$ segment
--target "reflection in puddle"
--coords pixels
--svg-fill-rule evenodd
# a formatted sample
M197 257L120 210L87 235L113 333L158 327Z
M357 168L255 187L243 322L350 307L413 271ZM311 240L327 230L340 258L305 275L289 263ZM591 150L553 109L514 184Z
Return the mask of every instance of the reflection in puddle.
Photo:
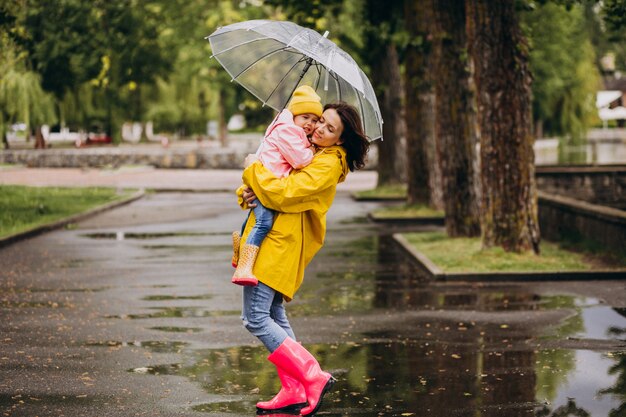
M174 374L176 369L178 369L182 366L179 364L169 364L165 365L161 365L145 367L133 368L128 370L128 372L143 374L158 375L164 374L162 375Z
M549 350L507 350L495 346L496 341L483 337L464 343L393 342L363 344L307 345L324 368L332 372L339 381L332 392L324 399L324 415L408 416L486 415L491 416L532 416L567 415L554 413L568 407L568 399L573 398L577 407L593 416L607 416L614 410L626 406L626 392L621 391L626 380L626 355L617 353L609 355L591 351ZM155 367L137 368L133 372L152 374L185 376L198 383L213 400L193 407L194 411L236 413L253 413L255 401L271 398L280 388L274 367L266 360L267 352L263 347L237 347L228 349L185 351L193 357L189 365L169 364Z
M63 269L79 268L85 266L89 263L86 259L68 259L61 262L59 263L59 267Z
M514 283L440 283L431 281L405 259L389 236L371 236L350 241L329 241L322 262L317 261L307 273L315 276L287 309L293 317L324 314L340 315L390 311L428 311L429 318L418 318L406 328L360 334L362 342L306 345L325 367L340 380L324 401L323 415L336 416L506 416L553 417L569 415L616 416L626 407L626 354L620 351L626 330L624 309L612 309L595 298L535 293L531 287ZM237 415L254 413L256 401L270 398L281 388L273 365L267 361L267 351L261 346L241 346L223 349L195 350L184 344L141 342L140 346L153 351L181 353L180 363L132 368L129 372L151 375L172 375L186 377L206 391L206 397L192 407L194 411ZM237 311L212 311L199 307L158 307L148 313L111 316L126 319L208 317L241 314ZM547 330L522 320L507 325L497 320L500 312L529 312L566 310L568 319ZM571 338L597 339L611 343L611 351L580 350L581 343L574 349L562 348L555 342ZM156 296L144 297L144 301L203 300L211 296ZM159 326L150 328L166 332L189 333L202 331L200 327ZM464 320L464 312L482 312L489 320ZM439 311L455 311L459 319L436 319ZM181 246L161 245L157 248L172 248Z
M23 292L28 292L37 293L41 292L46 293L66 293L64 292L72 293L76 292L77 293L86 293L99 292L104 291L110 289L110 287L97 287L93 288L62 288L48 289L28 288L20 290Z
M564 409L573 406L567 403L573 402L577 408L584 410L594 416L619 416L618 408L626 409L626 392L624 384L626 380L626 352L617 354L611 353L607 354L585 350L575 350L563 354L560 363L553 364L550 368L556 381L544 380L542 387L552 385L546 394L549 409L554 410L559 408ZM569 369L561 370L557 367L562 364L566 365ZM544 371L547 365L543 365Z
M115 233L93 233L83 234L80 236L95 239L109 239L114 240L131 239L143 240L173 237L188 237L197 236L220 235L215 233L178 232L150 233L137 233L117 232ZM122 234L122 238L120 239L120 233Z
M111 340L105 341L91 341L84 344L87 346L94 346L115 348L128 347L141 347L156 353L181 353L182 349L186 347L189 343L178 341L136 341L130 342Z
M193 406L192 409L194 411L212 413L232 413L248 415L251 413L251 410L256 410L256 401L234 400L230 401L218 401L211 403L206 403ZM279 415L275 413L274 417L278 417Z
M53 302L55 301L18 301L4 300L0 300L0 307L5 308L24 308L28 309L33 308L52 308L54 309L59 308L63 308L72 307L72 304Z
M212 298L212 295L204 294L206 295L186 296L160 295L147 296L142 298L142 300L147 301L153 301L176 300L207 300Z
M139 319L162 318L191 318L195 317L199 318L228 316L233 315L239 315L241 310L223 311L213 311L198 307L156 307L151 309L160 310L153 313L126 314L116 315L108 315L104 318L129 319Z
M159 326L155 327L152 327L149 329L167 332L182 333L197 333L202 331L203 329L202 328L190 327L185 327L165 326Z

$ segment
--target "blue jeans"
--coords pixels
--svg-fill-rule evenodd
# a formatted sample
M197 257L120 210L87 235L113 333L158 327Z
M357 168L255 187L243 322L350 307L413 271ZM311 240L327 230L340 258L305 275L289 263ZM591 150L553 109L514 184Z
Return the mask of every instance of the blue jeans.
M243 287L243 308L241 318L246 329L260 340L270 352L274 352L284 341L288 337L295 339L295 335L289 323L283 303L283 295L261 282L256 286L247 286Z
M255 224L247 238L246 244L257 246L261 246L263 240L272 228L274 220L274 211L263 206L257 198L254 202L257 205L248 212L248 217L244 222L242 228L241 235L243 235L244 230L251 212L253 211L255 215Z

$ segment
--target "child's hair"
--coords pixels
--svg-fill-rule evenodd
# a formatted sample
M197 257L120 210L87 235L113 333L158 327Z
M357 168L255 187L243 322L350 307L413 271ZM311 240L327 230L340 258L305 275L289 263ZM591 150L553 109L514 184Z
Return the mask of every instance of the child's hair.
M365 164L365 159L368 152L370 144L364 132L359 114L355 107L345 102L341 101L339 102L326 104L323 110L333 109L337 112L343 124L343 130L341 136L343 143L340 145L346 149L348 166L351 171L361 169Z
M303 114L314 114L318 117L321 117L323 110L321 99L317 94L313 88L307 85L304 85L299 87L295 90L289 103L287 109L295 116Z

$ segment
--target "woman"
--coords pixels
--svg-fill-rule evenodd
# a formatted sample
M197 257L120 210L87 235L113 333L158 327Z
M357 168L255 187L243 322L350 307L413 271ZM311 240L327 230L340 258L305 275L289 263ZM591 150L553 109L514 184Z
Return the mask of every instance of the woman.
M256 197L265 206L278 212L273 227L262 244L253 271L260 283L256 286L243 288L243 307L242 318L245 327L263 343L271 353L268 358L276 367L282 386L280 391L271 401L257 403L257 411L261 413L284 411L299 411L304 417L318 411L323 395L331 388L335 381L329 373L322 371L316 359L297 342L286 315L282 299L290 301L302 283L305 268L323 244L326 230L326 214L334 199L337 184L343 181L349 171L362 168L370 145L363 131L360 118L355 108L343 102L326 105L311 138L316 154L312 163L300 170L294 171L286 178L277 178L259 163L254 163L244 170L243 176L244 184L238 191L242 208L248 209ZM248 221L242 241L255 223L253 219Z

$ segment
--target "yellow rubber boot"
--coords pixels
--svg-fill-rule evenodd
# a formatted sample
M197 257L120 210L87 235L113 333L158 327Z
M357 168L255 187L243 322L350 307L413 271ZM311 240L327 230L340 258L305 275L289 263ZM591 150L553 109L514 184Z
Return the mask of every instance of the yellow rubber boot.
M241 237L239 232L236 231L232 233L233 247L233 254L231 263L234 268L236 268L239 260L240 244Z
M231 281L235 284L245 286L254 286L258 285L258 280L254 275L252 270L258 254L259 248L258 246L248 244L244 244L241 250L237 267Z

